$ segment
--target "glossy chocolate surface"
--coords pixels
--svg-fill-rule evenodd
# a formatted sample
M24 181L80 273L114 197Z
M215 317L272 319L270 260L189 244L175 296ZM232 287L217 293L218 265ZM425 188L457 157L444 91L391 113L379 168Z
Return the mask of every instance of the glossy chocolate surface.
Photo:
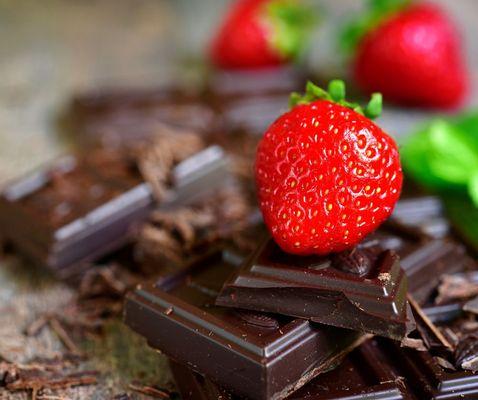
M86 262L92 261L117 248L127 242L132 224L146 217L152 208L154 203L148 187L143 183L139 174L134 168L124 165L128 161L117 159L108 161L108 169L101 165L95 166L96 158L102 159L101 154L95 153L86 161L80 156L66 156L44 169L23 178L5 188L0 197L0 217L2 233L6 241L11 243L17 250L37 262L46 266L61 275L66 272L66 267L76 267Z
M400 339L413 329L413 319L407 311L407 278L400 266L398 257L393 251L385 250L373 241L369 242L365 241L353 250L325 257L314 256L304 257L285 254L272 239L268 239L244 265L225 283L216 303L223 306L244 308L264 312L271 312L309 319L321 323Z
M82 269L85 265L119 248L132 239L134 228L145 219L157 205L149 185L144 182L133 161L120 153L112 150L98 149L85 154L66 156L43 169L7 186L0 196L0 231L5 241L22 253L36 262L46 266L62 277ZM211 146L193 155L175 166L171 174L172 186L166 193L160 205L164 210L192 204L208 195L229 180L227 157L219 146Z
M282 399L318 374L331 368L363 338L360 333L337 328L315 325L305 320L229 309L214 305L215 298L223 283L235 268L235 258L223 252L196 266L190 274L177 277L164 277L155 284L142 286L128 296L125 309L125 322L134 330L144 336L152 347L160 350L177 362L187 365L234 392L252 399Z
M419 351L414 349L400 347L399 343L383 338L370 339L348 355L337 368L315 378L296 392L290 395L289 399L332 400L360 400L364 399L385 400L429 400L448 399L452 400L467 399L476 399L478 395L478 376L470 372L453 370L453 353L440 338L435 335L437 327L432 324L418 336L427 343L428 350ZM244 398L233 394L206 378L181 365L171 362L171 369L180 393L185 400L207 400L211 399L238 400ZM467 354L466 341L457 355L458 360ZM416 314L418 325L422 326L425 322Z

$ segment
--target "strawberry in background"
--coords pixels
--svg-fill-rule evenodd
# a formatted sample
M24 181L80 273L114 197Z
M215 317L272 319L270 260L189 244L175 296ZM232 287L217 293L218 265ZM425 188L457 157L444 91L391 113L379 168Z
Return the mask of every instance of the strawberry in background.
M315 21L314 13L299 0L236 0L232 5L230 9L212 42L211 51L211 58L214 66L224 69L253 69L276 66L287 63L299 57L307 43L307 39Z
M355 80L361 89L367 92L379 91L390 101L406 105L436 108L454 108L462 103L468 89L468 81L467 70L463 59L460 38L456 28L444 10L437 5L426 2L415 2L403 0L369 0L368 13L347 28L342 38L342 45L353 54L353 73Z

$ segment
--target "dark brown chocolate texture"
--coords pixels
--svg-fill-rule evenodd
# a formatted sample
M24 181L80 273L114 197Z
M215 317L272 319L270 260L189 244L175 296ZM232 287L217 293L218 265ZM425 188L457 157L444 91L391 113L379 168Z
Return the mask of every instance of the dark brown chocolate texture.
M269 238L238 271L226 281L216 303L221 306L234 307L294 316L330 325L401 339L413 329L413 318L408 311L406 296L407 292L407 279L399 264L398 256L392 251L384 250L372 243L370 247L365 244L354 250L325 257L299 257L285 253Z
M417 325L422 328L417 333L415 340L423 340L427 346L419 351L415 349L402 347L398 342L378 337L368 340L352 352L334 369L318 376L298 390L290 395L289 399L342 400L361 400L365 399L400 400L476 399L478 395L478 376L468 371L456 370L452 363L456 357L458 363L473 363L476 359L476 336L466 335L453 352L452 347L446 340L438 328L424 316L424 313L412 298L413 311L417 319ZM171 368L178 388L184 399L193 400L223 399L238 400L243 398L228 391L207 378L195 373L186 366L171 362Z
M0 197L0 224L3 237L17 250L35 262L46 266L60 275L68 274L82 265L122 246L129 240L130 229L134 223L146 217L153 207L153 200L149 190L143 182L137 170L119 164L127 161L118 159L113 162L108 160L108 168L95 167L96 157L102 158L99 153L94 153L87 160L80 156L66 156L44 169L23 178L5 188Z
M172 87L148 89L128 89L100 90L96 92L89 92L74 99L70 111L70 116L75 130L81 139L89 142L100 143L106 146L121 147L149 138L160 128L166 126L203 132L214 130L216 123L216 115L213 109L205 103L198 93Z
M209 77L208 90L208 98L218 111L222 120L222 124L229 131L243 130L254 135L262 135L271 123L280 115L289 109L288 103L291 91L301 91L306 83L302 72L293 67L283 67L258 70L213 71Z
M230 177L227 171L227 158L220 147L212 146L197 152L184 160L168 165L161 200L155 199L150 185L146 183L137 168L133 155L117 150L100 148L76 155L67 156L43 169L7 186L0 196L0 233L6 242L35 262L44 265L62 278L85 269L89 263L95 261L131 241L137 228L157 207L167 210L192 204L200 200L223 185Z
M239 314L234 310L215 306L214 301L224 281L236 267L228 261L236 259L223 252L215 255L194 267L188 275L163 277L154 285L143 285L127 297L125 312L125 323L146 338L150 346L160 350L177 362L185 364L238 394L253 399L282 399L318 374L332 368L354 347L363 339L363 335L357 332L312 324L306 320L280 316L264 316Z

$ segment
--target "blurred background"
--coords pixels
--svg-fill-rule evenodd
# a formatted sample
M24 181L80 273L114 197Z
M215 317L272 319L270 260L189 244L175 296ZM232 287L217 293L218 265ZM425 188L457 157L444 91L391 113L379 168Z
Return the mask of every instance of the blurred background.
M223 0L155 0L112 0L84 1L50 0L39 2L34 0L0 1L0 183L50 159L62 152L67 144L56 132L56 118L74 93L98 87L111 86L144 86L180 80L196 80L201 71L202 58L210 36L229 1ZM315 33L312 50L308 57L314 72L327 77L339 77L344 75L343 65L336 49L337 21L345 16L353 16L363 4L358 0L314 0L323 9L320 26ZM478 43L475 39L478 35L478 3L474 0L435 0L447 10L460 28L464 37L467 57L475 82L478 74ZM404 134L420 120L430 116L429 112L386 108L380 123L394 135ZM476 104L476 96L472 95L471 104Z

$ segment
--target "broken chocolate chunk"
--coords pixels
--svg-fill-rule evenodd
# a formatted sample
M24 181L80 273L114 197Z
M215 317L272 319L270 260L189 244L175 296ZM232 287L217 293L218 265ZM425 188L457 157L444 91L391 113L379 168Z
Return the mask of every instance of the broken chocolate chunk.
M468 334L461 339L456 348L454 354L457 367L475 372L478 371L478 332L474 332L469 334Z

